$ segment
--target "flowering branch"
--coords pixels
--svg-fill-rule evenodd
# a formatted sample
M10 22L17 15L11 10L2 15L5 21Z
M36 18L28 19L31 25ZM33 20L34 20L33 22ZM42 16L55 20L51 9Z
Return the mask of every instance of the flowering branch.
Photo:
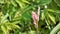
M37 15L33 10L32 13L32 18L34 22L33 21L34 24L35 29L36 27L36 34L40 34L38 32L38 24L40 13L40 7L38 5L38 10Z

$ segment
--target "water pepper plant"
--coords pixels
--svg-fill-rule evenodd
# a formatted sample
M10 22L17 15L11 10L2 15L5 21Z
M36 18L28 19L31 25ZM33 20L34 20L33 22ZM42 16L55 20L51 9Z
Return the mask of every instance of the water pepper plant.
M32 17L34 26L36 29L36 34L40 34L38 32L38 24L40 13L40 7L38 5L38 10L37 15L33 10L32 13Z
M60 24L59 21L60 23L60 0L0 0L0 34L59 34L60 32L60 26L59 28ZM33 10L33 11L32 12L32 10ZM32 14L32 15L31 16L31 14Z

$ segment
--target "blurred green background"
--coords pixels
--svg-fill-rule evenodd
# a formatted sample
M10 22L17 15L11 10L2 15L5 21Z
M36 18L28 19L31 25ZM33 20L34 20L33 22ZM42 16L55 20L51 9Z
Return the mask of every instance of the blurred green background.
M38 8L38 4L40 7L40 16L38 24L38 28L39 34L51 34L49 33L53 34L54 33L55 34L59 34L60 32L60 22L59 24L60 20L60 0L0 0L0 34L36 34L36 30L33 24L33 20L31 16L33 15L31 15L33 10L34 11L37 13ZM51 33L52 31L53 33Z

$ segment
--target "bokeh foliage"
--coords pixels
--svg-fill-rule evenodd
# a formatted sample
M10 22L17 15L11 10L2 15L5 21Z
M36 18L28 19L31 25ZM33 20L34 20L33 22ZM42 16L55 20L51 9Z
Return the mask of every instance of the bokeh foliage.
M38 23L39 27L39 33L42 34L50 34L50 31L59 23L60 19L60 0L0 0L0 30L1 30L0 34L11 34L12 33L17 34L21 33L19 34L35 34L35 29L33 23L33 21L31 17L31 12L34 11L37 13L37 11L38 5L39 5L41 9L40 10L40 18Z

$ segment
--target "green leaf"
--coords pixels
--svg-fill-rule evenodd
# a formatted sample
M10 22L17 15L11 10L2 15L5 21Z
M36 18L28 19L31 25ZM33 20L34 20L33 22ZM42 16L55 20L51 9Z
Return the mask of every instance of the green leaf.
M22 3L18 0L14 0L20 5L18 6L23 7Z
M26 3L24 3L20 0L21 1L17 0L16 1L21 8L24 8L25 4Z
M15 25L13 26L20 29L21 28L17 25Z
M50 3L52 1L50 0L40 0L40 4L44 6L45 5Z
M45 22L46 22L48 28L51 30L51 27L49 26L48 19L45 18Z
M29 4L30 4L27 0L23 0L21 1Z
M22 17L26 20L31 20L31 16L29 12L27 11L28 12L24 12L22 15Z
M55 17L53 15L49 14L48 15L52 22L56 24L55 19Z
M42 11L41 14L41 19L44 20L45 18L44 11Z
M16 8L17 6L17 5L15 1L16 0L11 0L12 6L13 4Z
M10 25L7 25L7 29L9 30L13 30L12 29Z
M17 30L13 33L15 34L19 34L19 30Z
M7 13L6 15L2 17L1 23L3 23L9 15Z
M60 32L59 30L57 34L60 34Z
M56 4L60 7L60 0L54 0Z
M1 26L2 31L6 34L10 34L9 33L5 26Z
M53 13L58 13L56 14L60 13L58 10L47 9L47 11Z
M16 28L20 29L21 28L17 25L13 23L10 23L10 27L12 24L12 28L15 28L16 30ZM17 24L18 24L18 23L17 22Z
M36 32L34 31L29 31L29 34L36 34Z

